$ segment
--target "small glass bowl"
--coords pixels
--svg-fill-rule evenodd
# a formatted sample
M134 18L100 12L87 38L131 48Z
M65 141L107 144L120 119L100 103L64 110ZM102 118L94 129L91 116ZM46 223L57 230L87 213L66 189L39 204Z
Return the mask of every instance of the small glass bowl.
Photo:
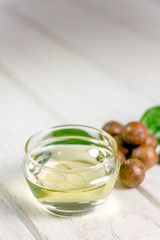
M115 140L108 134L101 130L92 127L80 125L62 125L43 130L33 135L27 142L25 148L25 155L23 163L24 174L31 190L36 199L40 202L43 208L49 212L56 215L67 216L73 215L95 209L103 203L113 188L117 178L120 164L119 159L117 156L117 146Z

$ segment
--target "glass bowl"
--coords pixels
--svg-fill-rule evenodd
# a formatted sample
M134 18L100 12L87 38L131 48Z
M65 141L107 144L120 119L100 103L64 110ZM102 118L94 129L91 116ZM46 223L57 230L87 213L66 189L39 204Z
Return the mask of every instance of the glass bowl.
M45 210L55 215L68 216L77 214L92 210L96 208L102 204L113 188L117 178L120 164L117 155L117 146L115 140L108 134L101 130L92 127L80 125L64 125L48 128L50 129L43 130L33 135L27 142L25 148L25 155L23 163L24 175L33 194Z

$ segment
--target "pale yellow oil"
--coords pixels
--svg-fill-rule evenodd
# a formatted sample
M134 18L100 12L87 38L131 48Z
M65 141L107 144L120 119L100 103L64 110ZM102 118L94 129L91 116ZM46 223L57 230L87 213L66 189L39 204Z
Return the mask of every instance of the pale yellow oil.
M40 202L44 206L51 211L56 212L73 212L90 210L103 202L114 186L118 173L118 166L119 164L116 159L110 161L106 160L110 157L111 153L105 149L93 146L77 145L64 146L51 146L45 151L37 153L32 156L36 162L43 164L43 166L49 167L56 170L51 171L47 169L41 168L31 164L29 168L30 173L27 179L29 185L34 195ZM102 165L105 160L106 164Z

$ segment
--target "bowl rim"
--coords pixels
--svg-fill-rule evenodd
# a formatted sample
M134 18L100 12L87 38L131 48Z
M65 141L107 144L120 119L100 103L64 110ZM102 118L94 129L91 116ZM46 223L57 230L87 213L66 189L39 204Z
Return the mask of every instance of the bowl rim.
M111 161L114 157L115 158L117 151L117 144L113 137L109 134L102 130L101 129L86 125L78 124L67 124L63 125L59 125L51 127L38 131L31 136L27 141L25 145L25 155L23 161L23 166L25 169L25 160L28 159L35 165L40 168L49 171L63 173L68 173L66 174L74 173L78 173L82 172L91 171L96 169L101 168L105 165L107 161ZM110 143L111 140L113 147L113 152L110 157L106 158L102 163L97 163L99 164L90 167L72 170L68 169L64 170L58 169L59 168L45 166L40 163L36 162L32 157L28 151L28 147L30 143L31 139L32 140L40 134L43 133L49 133L54 130L58 128L67 128L69 127L84 128L88 128L92 130L96 131L100 134L101 134L108 139ZM119 162L115 171L115 173L117 172L120 166L120 162Z

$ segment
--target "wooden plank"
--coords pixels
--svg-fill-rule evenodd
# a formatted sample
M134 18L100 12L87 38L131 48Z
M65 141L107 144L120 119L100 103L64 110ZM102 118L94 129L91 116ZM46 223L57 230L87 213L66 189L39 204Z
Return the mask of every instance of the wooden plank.
M78 7L65 1L54 1L45 3L38 6L33 4L32 7L26 7L24 3L23 6L18 6L18 9L23 12L22 16L26 18L25 13L28 17L28 19L33 19L38 24L45 28L51 34L59 36L66 44L71 46L78 51L80 51L88 58L97 63L100 68L109 73L124 84L140 94L142 94L148 99L153 101L153 104L158 104L159 98L159 93L158 88L155 88L159 82L160 73L159 69L160 55L160 50L159 35L154 38L151 29L157 34L159 31L159 26L160 18L158 12L158 8L153 3L153 8L150 15L153 16L146 37L146 25L142 24L139 25L139 18L134 18L135 24L139 26L139 32L131 27L133 25L129 20L127 28L113 16L112 11L111 12L112 16L105 15L105 20L99 13L98 15L88 11L88 9ZM126 9L129 11L124 14L125 10L122 11L121 15L125 15L126 22L128 15L133 16L137 9L136 7L132 14L132 3L128 2ZM146 2L147 10L144 15L142 9L138 11L139 15L138 16L144 17L143 24L148 16L148 22L150 19L148 15L150 3ZM108 11L114 7L111 3ZM150 93L154 91L154 95ZM143 0L142 5L145 4ZM154 14L154 11L157 8Z
M158 163L157 165L153 167L154 168L148 170L146 174L145 180L138 189L141 193L145 196L155 205L160 209L160 190L159 186L160 178L159 179L160 166Z
M0 192L0 230L0 239L3 240L9 239L11 238L14 240L20 240L22 239L27 240L31 240L35 239L30 233L27 229L22 223L17 216L13 213L12 209L9 208L7 204L2 197Z
M0 185L0 212L1 216L0 223L0 239L11 239L9 238L16 239L30 239L43 240L43 239L30 221L26 216L16 204L14 201Z

